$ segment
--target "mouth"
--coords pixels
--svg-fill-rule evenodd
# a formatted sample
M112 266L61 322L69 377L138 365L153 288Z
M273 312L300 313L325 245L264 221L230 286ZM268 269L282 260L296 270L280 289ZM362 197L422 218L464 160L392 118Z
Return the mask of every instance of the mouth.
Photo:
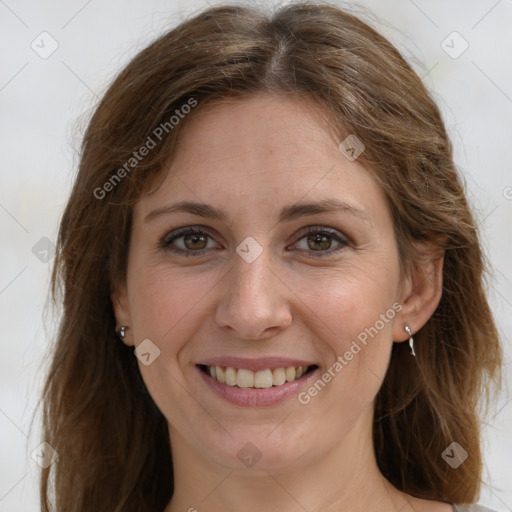
M274 368L268 368L256 371L244 368L236 368L228 366L212 366L200 364L196 366L205 374L213 380L217 382L231 387L247 389L261 389L278 388L289 383L299 380L317 369L318 365L302 366L294 366Z

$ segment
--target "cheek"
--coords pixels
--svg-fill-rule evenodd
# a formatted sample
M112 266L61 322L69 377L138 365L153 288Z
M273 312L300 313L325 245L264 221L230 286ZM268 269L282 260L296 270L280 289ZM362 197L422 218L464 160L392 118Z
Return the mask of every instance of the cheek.
M158 407L172 423L181 424L183 430L189 429L186 418L191 418L194 407L190 403L190 396L185 390L187 386L180 363L181 358L188 348L187 342L192 339L199 323L198 315L201 311L201 302L214 283L206 284L207 279L194 278L174 268L158 268L147 266L133 267L130 285L130 302L134 336L137 344L145 339L150 339L160 350L159 356L149 365L139 364L141 375L150 394Z
M295 286L294 291L309 308L309 317L317 316L327 339L331 340L330 345L340 352L348 349L352 340L359 338L364 342L365 334L372 338L381 333L390 336L393 320L396 315L396 309L392 307L398 297L398 286L399 274L398 267L370 258L360 264L342 265L335 270L331 269L322 274L316 274L313 284L311 277L304 274L294 277Z
M171 339L183 339L177 333L192 327L194 311L198 311L199 304L210 287L205 279L201 279L172 268L140 267L134 268L130 291L131 316L133 324L134 333L140 340L146 337L160 342ZM167 342L161 347L165 350Z
M334 393L330 394L334 406L343 402L345 411L360 411L364 403L370 403L379 388L387 370L393 341L392 330L394 319L401 306L397 301L398 268L374 261L367 265L345 267L340 271L331 273L323 278L322 294L314 293L308 279L302 278L300 282L300 293L310 311L309 316L323 344L317 347L325 353L324 360L329 362L323 380L327 382L326 387L332 387Z
M332 299L325 302L322 319L329 328L323 331L323 341L329 348L329 352L324 360L329 361L317 381L312 383L299 398L314 428L320 432L319 436L328 439L337 439L344 436L367 411L370 415L371 406L381 386L388 368L392 344L392 322L396 312L386 296L370 296L360 287L347 287L342 292L337 291ZM314 418L323 418L320 427Z

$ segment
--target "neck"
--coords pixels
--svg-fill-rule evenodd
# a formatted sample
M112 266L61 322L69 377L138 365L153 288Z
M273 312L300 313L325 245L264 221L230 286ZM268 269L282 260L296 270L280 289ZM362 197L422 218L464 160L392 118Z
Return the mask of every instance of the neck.
M370 511L388 512L399 510L407 503L406 496L395 488L383 477L378 468L374 454L371 428L372 422L363 416L360 420L366 429L357 424L353 430L328 452L314 455L307 462L298 461L292 466L275 470L256 469L257 465L244 472L220 466L208 459L206 455L197 451L177 432L170 428L174 473L174 496L164 512L222 512L240 510L247 512L273 511L292 512L302 509L309 512Z

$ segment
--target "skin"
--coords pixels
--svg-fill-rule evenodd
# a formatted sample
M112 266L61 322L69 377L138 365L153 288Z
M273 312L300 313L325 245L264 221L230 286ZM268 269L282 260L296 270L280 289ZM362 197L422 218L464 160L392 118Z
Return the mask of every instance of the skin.
M330 135L324 112L311 100L265 95L205 108L187 123L168 175L157 191L143 197L134 208L126 281L116 287L112 297L118 324L130 326L125 343L137 346L146 338L157 346L161 354L148 366L138 362L146 387L168 421L175 476L175 493L165 511L323 511L452 511L450 504L417 499L397 490L382 476L376 464L371 437L374 401L387 369L393 343L409 340L404 325L416 333L434 312L441 295L442 256L426 258L412 275L402 279L391 213L382 189L358 160L350 161L337 148L341 141ZM338 355L344 354L358 334L374 324L396 302L403 307L306 406L295 396L276 406L252 408L232 405L210 391L198 376L195 364L201 359L225 354L257 358L269 354L315 361L323 371L332 366ZM321 213L278 224L277 215L283 206L335 197L362 209L367 220L348 212ZM226 211L226 222L186 213L168 213L145 219L150 212L180 200L204 202ZM172 246L190 251L204 249L201 256L184 257L160 246L160 240L177 228L200 225L208 236L198 241L182 236ZM249 235L256 240L264 251L250 264L238 255L235 248ZM319 242L305 232L306 225L333 229L350 241L345 245L331 237ZM249 469L237 457L237 452L249 441L258 448L262 458ZM428 245L420 248L429 255Z

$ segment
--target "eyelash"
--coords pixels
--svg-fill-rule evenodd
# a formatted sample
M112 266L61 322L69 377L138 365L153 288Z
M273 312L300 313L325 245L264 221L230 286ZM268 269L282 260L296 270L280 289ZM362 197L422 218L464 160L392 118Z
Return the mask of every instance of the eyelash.
M209 233L201 229L190 227L186 227L174 231L164 236L159 244L160 248L188 257L201 256L209 249L204 249L196 251L178 249L171 246L174 241L190 234L194 234L205 235L211 239L213 239ZM319 254L319 256L309 256L307 257L320 258L326 257L325 255L331 255L340 252L351 244L347 238L342 236L336 231L329 228L314 226L309 226L298 241L299 241L311 234L322 234L327 235L341 244L341 246L334 250L320 251L305 251Z

